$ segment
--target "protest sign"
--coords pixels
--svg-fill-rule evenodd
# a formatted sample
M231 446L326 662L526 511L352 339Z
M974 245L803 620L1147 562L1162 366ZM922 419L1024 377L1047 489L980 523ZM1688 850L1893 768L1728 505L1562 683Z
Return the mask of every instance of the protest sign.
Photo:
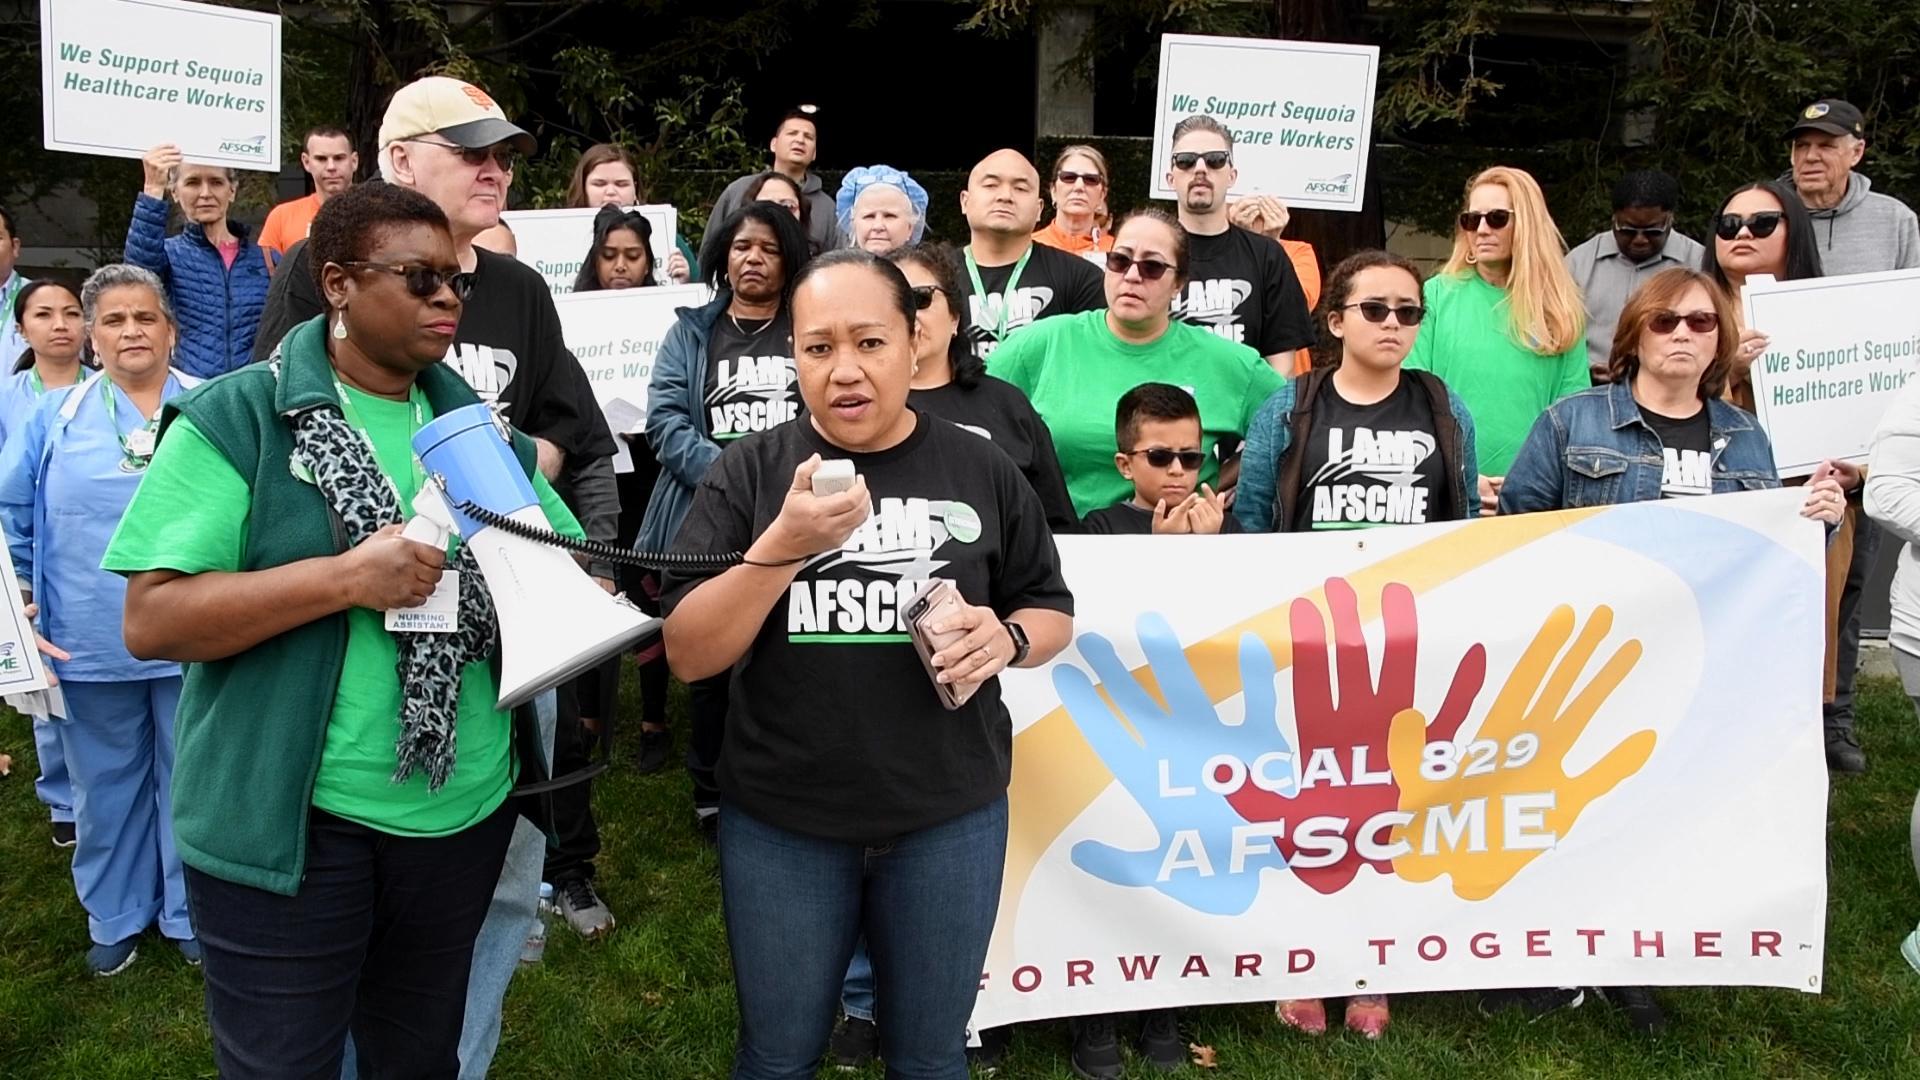
M1823 459L1834 458L1865 464L1874 430L1893 397L1920 366L1920 269L1787 281L1765 276L1749 278L1743 290L1746 325L1770 336L1767 351L1752 364L1756 412L1772 443L1776 466L1783 477L1811 474Z
M564 340L587 374L602 409L626 421L614 427L617 432L639 433L644 425L631 419L636 408L643 418L655 356L667 332L677 320L676 309L705 305L713 295L703 284L569 293L553 297L561 322ZM615 401L624 402L628 408L614 409Z
M274 171L280 169L281 87L281 19L278 15L174 0L40 0L44 144L50 150L140 159L156 143L177 143L188 162Z
M1197 537L1178 574L1140 575L1139 566L1165 561L1161 537L1059 537L1064 572L1076 595L1075 644L1047 666L1000 677L1015 731L1005 885L974 1018L977 1028L1058 1016L1293 998L1523 986L1749 985L1820 989L1825 925L1826 770L1817 724L1824 601L1822 528L1799 516L1799 492L1767 491L1345 534Z
M16 579L14 566L5 545L0 543L0 581L7 582L5 601L0 603L0 694L10 697L46 690L48 686L47 673L38 650L33 626L26 617L20 590L11 586Z
M593 243L593 223L599 208L507 211L500 218L513 232L519 260L539 271L555 298L571 292L589 246ZM657 204L631 208L645 216L654 230L649 244L654 260L654 280L661 284L672 284L664 271L668 258L676 249L677 212L671 205Z
M1361 208L1369 156L1379 51L1376 46L1171 34L1162 36L1150 185L1154 199L1176 197L1168 182L1174 126L1186 117L1204 113L1223 123L1234 135L1233 159L1240 174L1233 196L1276 195L1292 207L1358 212Z

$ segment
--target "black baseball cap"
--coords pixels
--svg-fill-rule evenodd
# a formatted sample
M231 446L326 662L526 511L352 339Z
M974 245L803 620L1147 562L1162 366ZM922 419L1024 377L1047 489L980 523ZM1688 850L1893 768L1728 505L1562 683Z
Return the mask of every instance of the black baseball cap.
M1850 135L1864 140L1864 125L1863 116L1859 109L1844 100L1834 99L1822 99L1802 109L1785 135L1789 140L1801 130L1815 130L1834 135Z

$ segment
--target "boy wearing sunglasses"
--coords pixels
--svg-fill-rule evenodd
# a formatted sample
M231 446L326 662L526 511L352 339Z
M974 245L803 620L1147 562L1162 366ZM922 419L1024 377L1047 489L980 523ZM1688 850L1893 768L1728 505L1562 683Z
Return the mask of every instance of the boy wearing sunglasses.
M1239 533L1239 523L1227 513L1220 495L1198 479L1205 457L1199 408L1190 392L1166 383L1144 383L1126 392L1117 405L1115 467L1134 488L1131 499L1090 512L1082 523L1088 534L1146 535Z

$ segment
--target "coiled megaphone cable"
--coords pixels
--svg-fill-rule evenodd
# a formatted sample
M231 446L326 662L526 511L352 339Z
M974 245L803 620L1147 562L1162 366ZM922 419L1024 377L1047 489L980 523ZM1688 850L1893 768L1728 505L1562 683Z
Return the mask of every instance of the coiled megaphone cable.
M707 554L634 551L595 541L576 540L537 526L526 524L470 501L449 499L449 503L456 510L486 525L532 541L552 546L602 562L659 570L698 572L721 571L737 565L776 567L803 562L807 556L777 561L750 560L740 551Z

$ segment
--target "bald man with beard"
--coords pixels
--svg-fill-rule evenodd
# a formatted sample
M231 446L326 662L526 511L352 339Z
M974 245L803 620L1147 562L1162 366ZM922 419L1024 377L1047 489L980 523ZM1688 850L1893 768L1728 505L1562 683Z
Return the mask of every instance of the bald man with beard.
M1005 149L993 152L974 167L959 201L972 233L964 253L967 275L961 285L966 293L963 332L983 362L1007 335L1042 318L1105 308L1103 273L1085 259L1033 241L1032 235L1041 212L1040 178L1033 164L1020 152Z

